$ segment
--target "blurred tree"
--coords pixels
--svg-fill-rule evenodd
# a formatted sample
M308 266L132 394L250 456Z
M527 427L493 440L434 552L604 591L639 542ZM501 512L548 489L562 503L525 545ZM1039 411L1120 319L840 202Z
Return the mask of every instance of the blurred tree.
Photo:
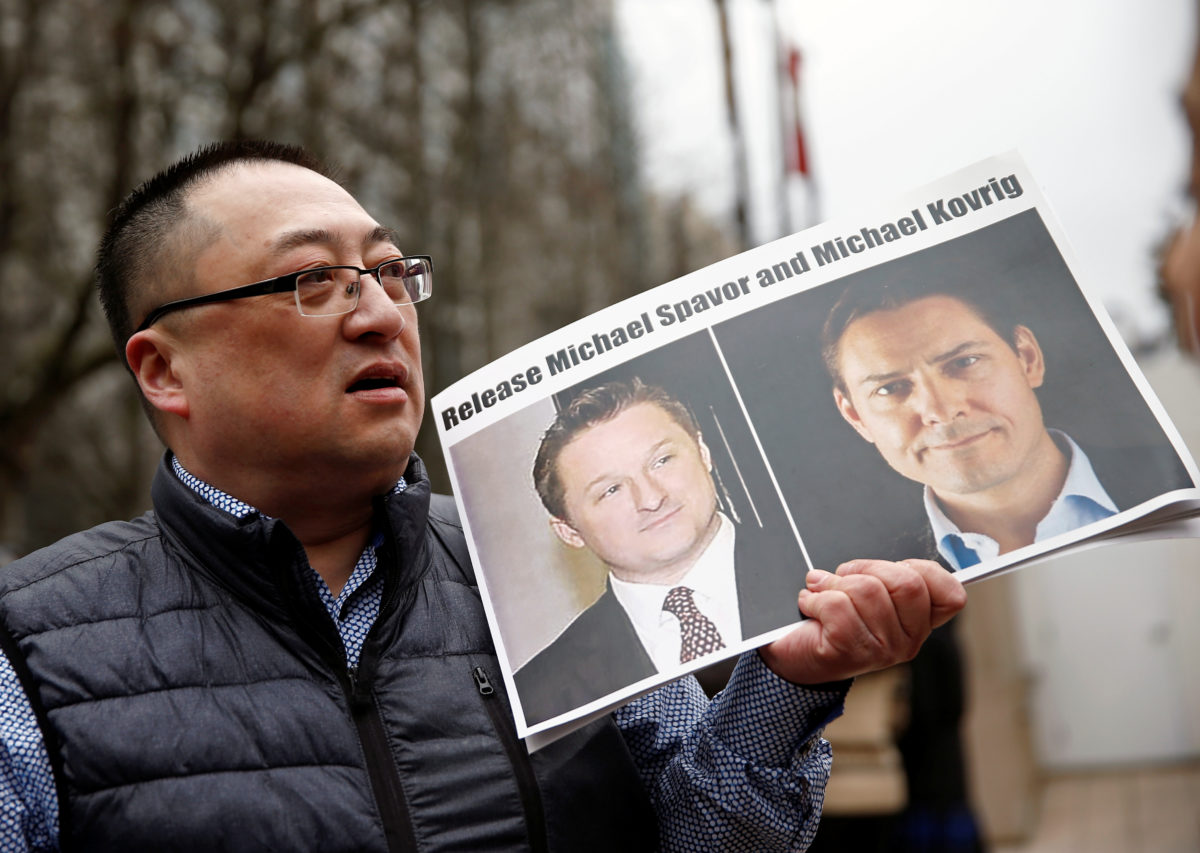
M92 292L90 263L108 211L141 179L201 143L217 138L266 137L301 143L342 168L346 185L374 215L406 235L405 249L435 256L436 297L421 306L426 384L430 395L488 360L573 319L687 270L679 247L694 243L694 267L728 253L729 243L714 233L684 241L675 225L656 225L657 209L682 222L686 205L648 206L638 181L635 143L623 63L614 35L611 4L570 0L213 0L0 0L0 360L0 540L23 552L90 523L136 513L148 505L146 485L159 453L117 359ZM448 488L435 433L429 428L418 443L440 489ZM649 236L658 230L675 236L660 247Z

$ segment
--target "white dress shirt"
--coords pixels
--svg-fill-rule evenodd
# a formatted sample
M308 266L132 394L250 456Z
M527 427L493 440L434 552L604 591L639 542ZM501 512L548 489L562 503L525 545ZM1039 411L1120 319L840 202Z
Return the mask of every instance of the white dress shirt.
M678 617L662 609L664 600L671 589L682 585L692 589L695 603L700 612L714 623L727 647L742 638L734 564L735 527L727 517L719 513L720 526L712 541L686 575L675 583L667 584L635 583L621 580L610 574L609 581L615 595L629 616L641 642L660 672L678 668L680 661L681 629Z

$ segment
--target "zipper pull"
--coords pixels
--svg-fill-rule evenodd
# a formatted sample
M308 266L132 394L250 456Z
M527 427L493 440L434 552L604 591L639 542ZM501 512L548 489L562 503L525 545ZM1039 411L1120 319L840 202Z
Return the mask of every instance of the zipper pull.
M369 705L371 701L368 690L363 690L358 678L360 669L356 666L350 666L346 671L349 690L348 696L353 707L361 708Z
M480 666L476 666L473 671L473 676L480 694L485 696L492 695L495 691L484 669Z

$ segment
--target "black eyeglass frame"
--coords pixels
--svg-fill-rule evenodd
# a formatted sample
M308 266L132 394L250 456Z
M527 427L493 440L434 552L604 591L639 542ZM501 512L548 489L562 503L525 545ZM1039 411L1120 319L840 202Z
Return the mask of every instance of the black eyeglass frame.
M190 307L276 293L297 291L299 277L317 272L344 269L357 271L359 278L359 290L354 305L346 311L323 315L308 315L300 311L301 316L340 316L354 310L357 306L361 291L361 277L366 274L378 279L380 268L399 261L422 261L428 269L431 284L419 298L393 303L397 305L414 304L429 297L432 291L433 262L430 255L407 255L400 258L391 258L370 269L365 269L350 265L334 265L304 269L274 278L208 294L172 301L159 306L150 311L133 334L144 331L167 314ZM300 307L297 301L298 312Z

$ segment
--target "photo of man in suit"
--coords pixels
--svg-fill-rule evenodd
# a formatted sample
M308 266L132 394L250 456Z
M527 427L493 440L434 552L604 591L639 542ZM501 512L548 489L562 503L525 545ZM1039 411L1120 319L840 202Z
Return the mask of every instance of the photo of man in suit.
M566 405L543 435L534 465L534 482L555 535L570 548L590 549L609 570L605 592L514 675L528 723L543 721L650 676L707 656L744 639L798 621L797 596L803 584L804 563L794 537L735 522L720 510L709 449L688 407L662 389L635 378L608 382L582 392Z
M823 358L833 382L833 398L842 417L896 472L923 485L928 544L956 571L1110 516L1158 492L1139 475L1136 451L1090 456L1069 434L1046 426L1037 392L1051 371L1034 331L977 288L959 290L903 281L896 286L849 286L829 313L822 334Z

